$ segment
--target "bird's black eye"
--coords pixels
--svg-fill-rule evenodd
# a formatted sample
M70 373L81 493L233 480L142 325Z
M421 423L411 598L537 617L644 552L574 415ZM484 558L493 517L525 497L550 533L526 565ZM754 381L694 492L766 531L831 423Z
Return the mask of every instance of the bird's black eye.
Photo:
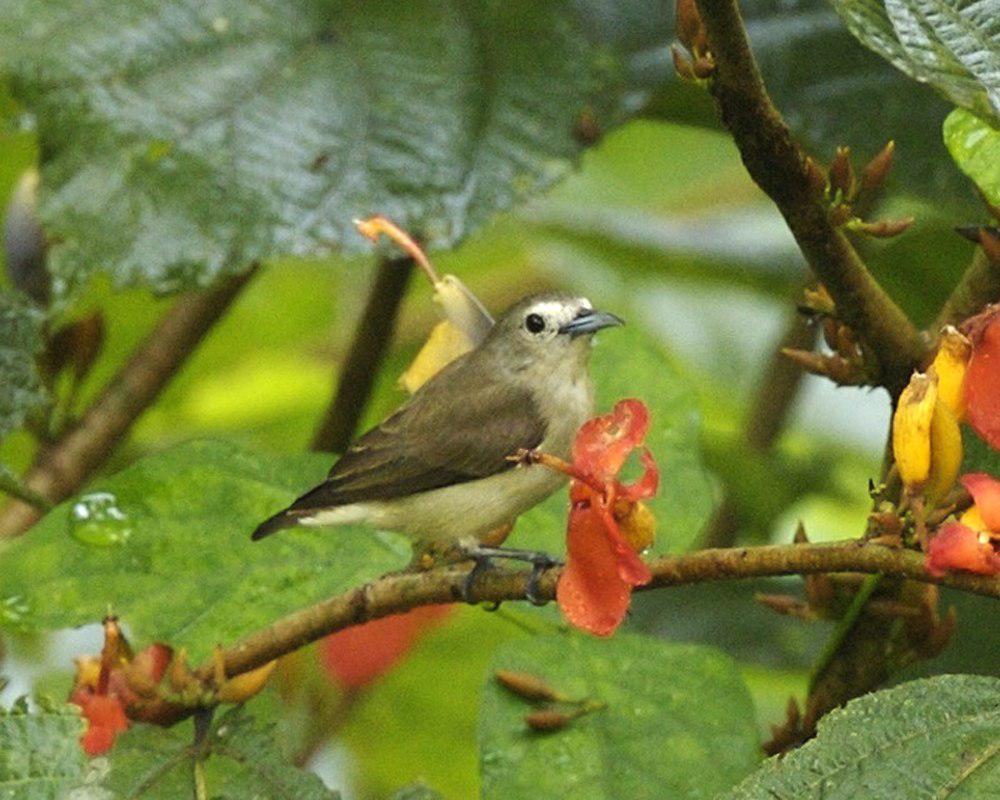
M525 319L525 328L532 333L538 333L545 329L545 323L543 318L537 313L531 313Z

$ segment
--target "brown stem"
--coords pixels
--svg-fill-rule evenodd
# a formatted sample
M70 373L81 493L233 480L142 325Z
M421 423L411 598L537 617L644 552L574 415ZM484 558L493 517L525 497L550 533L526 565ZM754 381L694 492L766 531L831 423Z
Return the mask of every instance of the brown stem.
M986 305L1000 301L1000 263L991 261L980 246L974 252L972 260L955 289L942 308L930 332L935 337L944 325L956 325L983 310Z
M742 435L746 446L753 453L763 455L769 451L783 428L804 377L802 368L782 353L785 348L811 350L816 341L816 330L801 314L795 313L784 331L761 376L743 425ZM705 547L726 547L734 544L741 524L740 510L732 494L728 491L707 526L703 539Z
M920 581L944 585L1000 599L1000 579L954 572L938 577L927 572L922 555L917 552L851 541L828 544L803 544L703 550L682 555L658 557L648 562L653 576L652 582L640 590L717 580L780 575L849 572L905 577ZM424 605L460 602L468 569L444 566L424 572L390 573L370 583L291 614L250 635L221 654L227 676L248 672L338 630ZM528 572L496 569L483 573L476 581L476 600L486 602L525 600ZM560 569L552 568L540 578L537 597L553 600ZM206 680L212 678L212 663L199 667L198 674Z
M343 452L354 436L360 418L368 401L379 368L383 361L393 334L398 314L413 265L413 258L405 257L381 259L376 272L375 280L352 343L342 368L337 390L316 431L311 445L313 450L328 452Z
M50 502L58 503L78 490L96 470L101 467L133 424L154 401L161 391L231 304L256 271L256 267L227 280L217 288L190 294L178 299L75 425L56 442L41 451L34 465L24 479L25 486ZM20 535L43 515L39 508L14 500L0 511L0 538Z
M709 47L716 63L710 87L723 123L729 129L752 178L778 206L809 265L836 302L840 317L865 341L879 362L879 382L896 395L905 385L914 367L922 361L926 347L911 321L877 283L843 232L831 222L825 203L810 180L805 154L792 138L789 129L767 93L749 43L736 0L696 0L707 32Z

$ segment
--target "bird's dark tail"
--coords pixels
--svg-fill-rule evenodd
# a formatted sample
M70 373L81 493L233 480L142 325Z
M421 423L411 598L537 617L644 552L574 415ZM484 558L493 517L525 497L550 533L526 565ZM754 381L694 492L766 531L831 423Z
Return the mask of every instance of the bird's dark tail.
M259 540L285 528L294 527L297 523L297 518L293 515L289 514L287 509L272 516L257 526L251 536L252 541Z

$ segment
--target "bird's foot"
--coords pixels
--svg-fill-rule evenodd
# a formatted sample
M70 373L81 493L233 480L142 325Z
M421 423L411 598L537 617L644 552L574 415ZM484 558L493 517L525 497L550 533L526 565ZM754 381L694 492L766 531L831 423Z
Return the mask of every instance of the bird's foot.
M562 565L562 561L545 552L521 549L477 546L465 549L465 557L473 560L475 565L468 575L463 586L463 599L470 602L472 584L481 573L492 566L491 559L498 558L520 561L533 565L527 584L525 596L535 606L545 605L547 601L538 596L539 581L543 573L554 566Z

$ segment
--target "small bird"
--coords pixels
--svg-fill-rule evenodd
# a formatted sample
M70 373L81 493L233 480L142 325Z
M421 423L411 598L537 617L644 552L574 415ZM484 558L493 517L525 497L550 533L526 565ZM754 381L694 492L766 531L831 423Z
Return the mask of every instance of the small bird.
M624 323L617 316L593 309L588 299L550 292L521 300L499 319L479 346L444 367L386 420L357 439L331 468L327 480L263 523L251 535L256 541L284 528L363 523L409 536L417 545L445 541L469 548L467 557L476 558L476 547L482 540L555 491L567 478L540 465L518 465L510 458L522 450L536 449L567 458L576 432L593 413L593 393L587 367L594 332ZM528 552L490 549L488 555Z

